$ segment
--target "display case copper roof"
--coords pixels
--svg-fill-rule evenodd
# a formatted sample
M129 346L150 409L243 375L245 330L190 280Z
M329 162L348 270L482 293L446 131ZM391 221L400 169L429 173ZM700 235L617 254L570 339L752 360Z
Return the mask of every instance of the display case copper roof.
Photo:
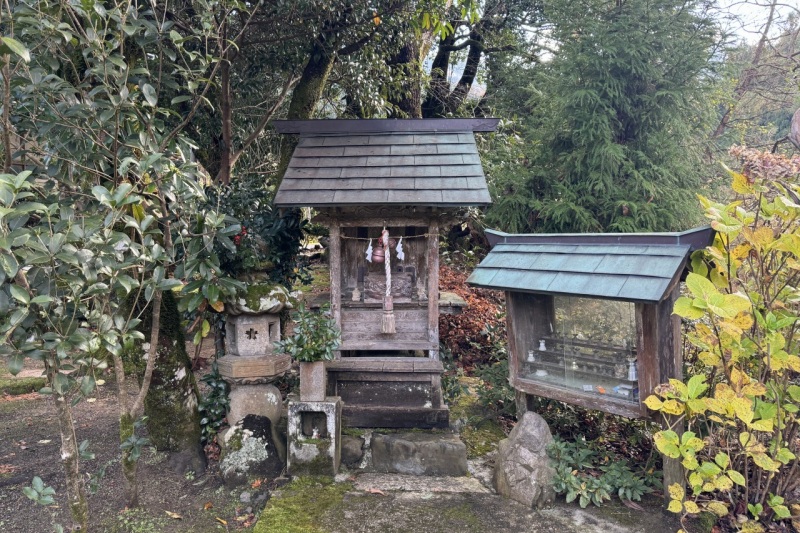
M690 251L710 244L713 237L713 231L709 226L681 233L595 234L547 235L538 234L520 235L492 233L493 249L468 278L467 283L475 286L512 291L604 298L653 303L661 301L678 280L683 272Z

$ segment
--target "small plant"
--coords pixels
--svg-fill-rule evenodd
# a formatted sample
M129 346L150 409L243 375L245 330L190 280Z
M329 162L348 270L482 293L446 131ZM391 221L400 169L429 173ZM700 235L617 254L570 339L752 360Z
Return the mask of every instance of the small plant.
M491 364L480 367L476 370L476 374L481 380L477 390L478 398L481 405L495 410L500 415L504 415L512 417L516 416L516 410L515 393L508 381L508 363L507 359L502 359Z
M141 455L142 448L151 442L145 437L138 437L136 434L144 425L148 417L142 417L135 422L134 423L134 429L133 434L121 443L120 446L121 450L129 452L129 460L135 463Z
M652 487L659 483L656 476L636 473L630 467L627 461L619 459L591 448L587 442L582 440L566 442L557 438L548 449L548 455L554 460L556 473L554 488L557 493L565 495L567 504L576 500L583 509L591 503L598 506L611 499L611 494L616 494L622 500L640 501L643 495L652 492Z
M450 405L454 404L462 395L468 393L468 387L461 383L459 379L463 374L463 370L459 368L455 361L452 353L445 346L440 346L440 360L443 362L444 372L441 377L442 390L445 401Z
M201 439L204 444L211 442L224 424L229 406L229 385L222 377L219 372L216 360L212 365L210 372L202 377L201 381L210 387L206 396L202 398L198 408L201 415Z
M292 336L276 343L276 349L288 354L297 361L303 363L334 360L335 351L339 346L341 335L329 313L329 306L324 306L319 313L306 309L305 303L301 303L294 317L294 331Z
M56 502L53 497L55 494L55 490L49 486L45 486L41 478L36 475L33 479L31 486L24 487L23 490L26 496L38 504L46 506L48 505L52 505Z

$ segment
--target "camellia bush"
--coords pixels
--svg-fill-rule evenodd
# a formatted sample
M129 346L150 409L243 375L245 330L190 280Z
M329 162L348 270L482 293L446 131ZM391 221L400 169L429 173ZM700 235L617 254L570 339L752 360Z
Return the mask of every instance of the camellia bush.
M699 197L717 235L713 245L692 255L691 271L686 280L687 295L678 299L673 312L691 321L687 340L699 353L687 381L672 380L660 386L645 402L649 408L664 414L671 427L655 434L655 446L668 457L681 460L686 472L686 488L676 484L668 487L671 499L669 510L684 515L709 511L746 532L763 532L766 524L790 518L798 483L798 413L800 401L800 358L798 354L798 314L800 302L800 157L790 158L735 146L730 153L741 162L742 172L729 171L737 198L727 205Z

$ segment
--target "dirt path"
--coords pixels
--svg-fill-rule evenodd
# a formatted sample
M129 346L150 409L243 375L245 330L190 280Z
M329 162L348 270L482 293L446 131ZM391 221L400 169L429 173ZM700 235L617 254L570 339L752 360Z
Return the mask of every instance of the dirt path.
M124 512L123 481L118 461L119 447L116 405L113 388L107 385L101 388L94 403L83 402L74 408L78 440L90 440L90 450L97 455L94 459L82 462L82 470L87 474L97 474L105 465L105 476L99 481L99 490L89 498L91 523L90 531L117 533L201 532L226 530L220 519L228 524L227 530L242 530L242 524L251 523L253 517L246 512L249 504L241 503L239 497L241 490L231 491L222 486L214 468L201 478L178 476L167 468L167 456L146 447L139 464L139 475L142 482L141 508ZM50 401L33 394L23 399L0 399L0 531L19 533L45 533L53 530L52 523L69 524L69 516L65 504L64 472L59 459L60 443L55 413ZM37 475L55 489L57 505L44 509L27 498L21 490ZM266 496L248 488L252 500ZM174 513L182 518L174 518L166 512Z

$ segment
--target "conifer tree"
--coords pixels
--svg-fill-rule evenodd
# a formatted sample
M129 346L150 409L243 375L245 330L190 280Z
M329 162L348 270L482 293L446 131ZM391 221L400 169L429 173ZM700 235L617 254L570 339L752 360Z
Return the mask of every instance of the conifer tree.
M657 231L681 229L699 220L694 194L699 185L699 150L693 140L709 106L703 98L712 64L715 26L696 0L640 0L621 2L586 0L578 7L575 3L556 2L544 7L551 32L549 36L554 57L527 71L528 110L521 112L523 136L526 141L523 162L518 166L488 169L496 203L487 216L489 224L513 231L558 232L570 231L587 232Z

